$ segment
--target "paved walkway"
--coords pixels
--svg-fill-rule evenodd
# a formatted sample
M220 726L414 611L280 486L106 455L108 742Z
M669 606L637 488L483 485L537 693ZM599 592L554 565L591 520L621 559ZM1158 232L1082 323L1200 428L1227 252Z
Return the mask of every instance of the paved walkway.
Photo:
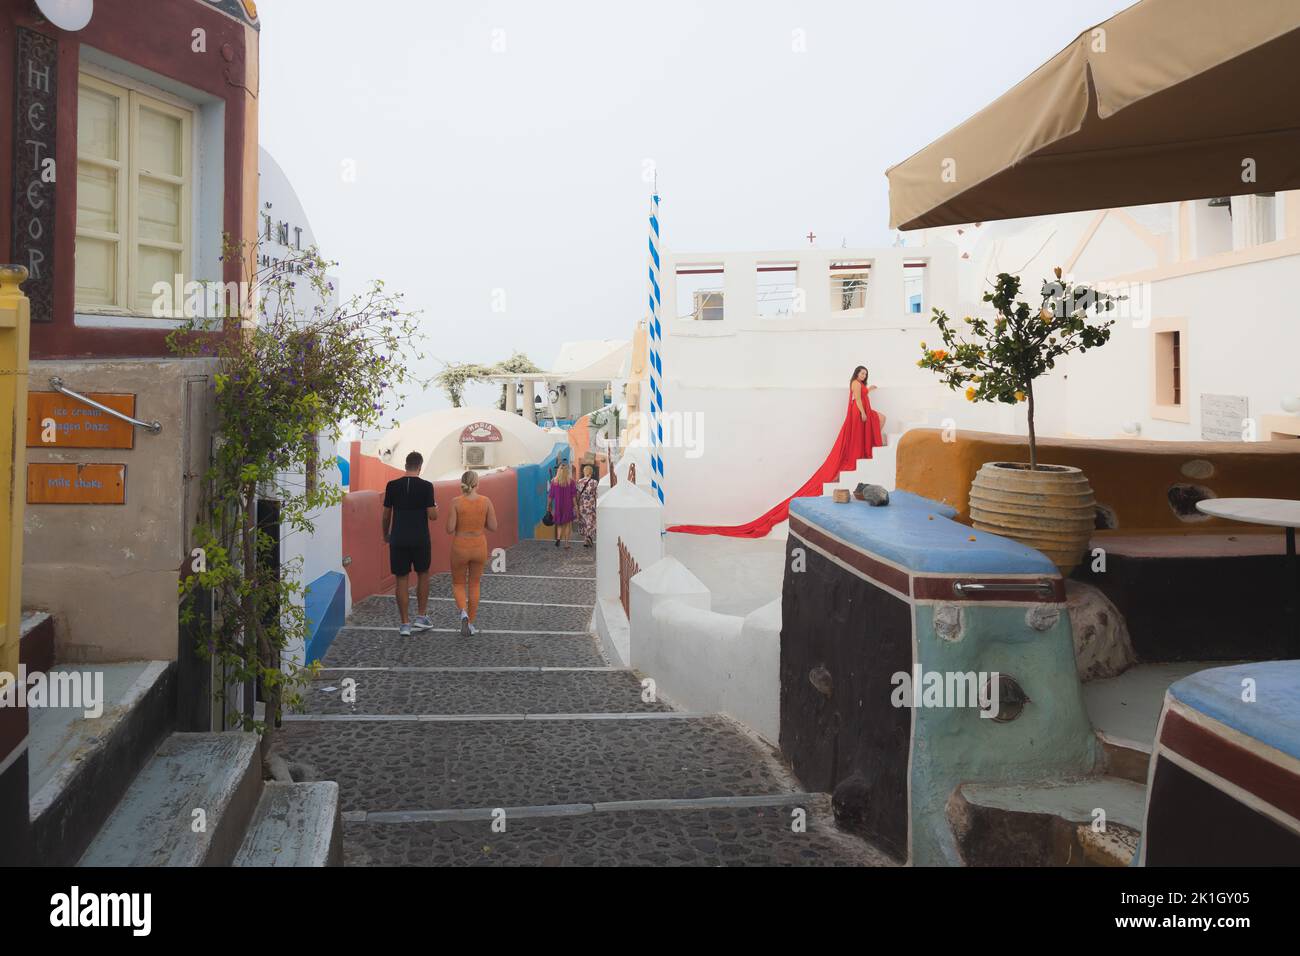
M307 713L287 718L279 738L284 756L314 777L340 783L347 865L868 865L888 862L859 840L834 830L827 797L800 793L772 752L724 717L682 714L663 701L643 701L640 674L608 665L589 629L595 597L594 552L590 549L556 550L551 542L525 541L508 551L504 573L484 575L477 637L461 638L448 574L434 576L429 609L436 629L401 638L392 597L373 597L359 603L325 658L325 672L309 691ZM344 680L355 680L355 703L342 702ZM794 832L795 810L804 810L806 832Z

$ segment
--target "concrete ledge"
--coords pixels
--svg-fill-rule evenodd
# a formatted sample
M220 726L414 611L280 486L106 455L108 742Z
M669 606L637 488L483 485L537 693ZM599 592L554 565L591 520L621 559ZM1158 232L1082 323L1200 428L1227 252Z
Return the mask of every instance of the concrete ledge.
M331 781L301 783L267 782L251 823L232 865L243 867L316 867L341 866L343 857L342 832L338 784Z
M110 665L102 669L120 671L131 681L123 693L106 692L105 711L99 718L91 719L56 711L42 712L31 727L30 766L32 785L29 807L37 863L43 865L73 865L81 855L141 769L173 727L175 714L175 665L157 660L133 665Z
M252 733L171 734L139 775L81 859L81 866L223 866L231 864L242 842L262 788L259 738ZM203 811L203 829L195 831L198 810Z

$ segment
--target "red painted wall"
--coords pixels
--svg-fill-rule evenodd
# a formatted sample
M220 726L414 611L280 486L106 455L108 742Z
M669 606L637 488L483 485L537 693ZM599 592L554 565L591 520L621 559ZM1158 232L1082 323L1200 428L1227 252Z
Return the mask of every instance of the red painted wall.
M343 553L351 559L347 567L354 603L374 594L391 593L396 582L389 570L388 549L382 540L383 484L404 474L368 456L361 456L353 445L350 481L362 467L373 482L384 468L393 473L383 478L379 488L357 484L358 490L350 490L343 500ZM481 477L478 490L493 501L499 530L488 534L488 549L507 548L518 542L517 481L513 468L486 474ZM435 500L439 506L439 520L433 532L431 574L450 571L450 536L446 533L447 509L460 492L459 481L434 482Z
M33 359L103 356L166 356L172 354L165 341L166 329L77 328L74 323L74 267L77 188L77 87L82 43L225 100L223 230L236 240L257 238L256 93L258 82L258 44L255 30L196 0L97 0L90 23L76 34L57 30L35 14L35 4L22 0L2 0L0 10L0 102L6 104L0 114L0 163L5 171L0 180L0 261L18 261L11 255L13 131L12 116L16 27L23 26L54 37L59 46L54 255L55 284L53 321L31 324L30 352ZM206 53L192 51L191 31L200 27L207 31ZM234 260L224 263L224 281L240 281L240 264Z

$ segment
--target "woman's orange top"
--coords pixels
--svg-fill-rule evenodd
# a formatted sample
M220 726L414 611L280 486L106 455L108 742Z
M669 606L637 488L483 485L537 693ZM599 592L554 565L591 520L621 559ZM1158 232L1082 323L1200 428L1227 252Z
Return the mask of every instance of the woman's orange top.
M457 510L457 519L456 534L483 534L485 529L488 510L488 499L481 495L473 499L462 496L457 497L454 502L454 506Z

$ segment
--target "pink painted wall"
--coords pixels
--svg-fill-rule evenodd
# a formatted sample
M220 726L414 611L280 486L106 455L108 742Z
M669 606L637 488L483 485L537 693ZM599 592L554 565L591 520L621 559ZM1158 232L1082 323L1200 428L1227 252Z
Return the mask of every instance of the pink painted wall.
M388 549L382 538L383 489L386 482L404 474L375 459L360 454L355 442L351 454L350 478L352 489L345 496L343 503L343 553L352 559L347 567L354 603L374 594L391 593L396 580L389 570ZM488 534L489 549L510 547L518 542L518 498L516 473L512 468L481 475L478 491L493 500L499 530ZM434 481L435 499L439 507L439 520L433 529L431 574L450 571L450 535L446 533L447 509L460 492L459 481Z

